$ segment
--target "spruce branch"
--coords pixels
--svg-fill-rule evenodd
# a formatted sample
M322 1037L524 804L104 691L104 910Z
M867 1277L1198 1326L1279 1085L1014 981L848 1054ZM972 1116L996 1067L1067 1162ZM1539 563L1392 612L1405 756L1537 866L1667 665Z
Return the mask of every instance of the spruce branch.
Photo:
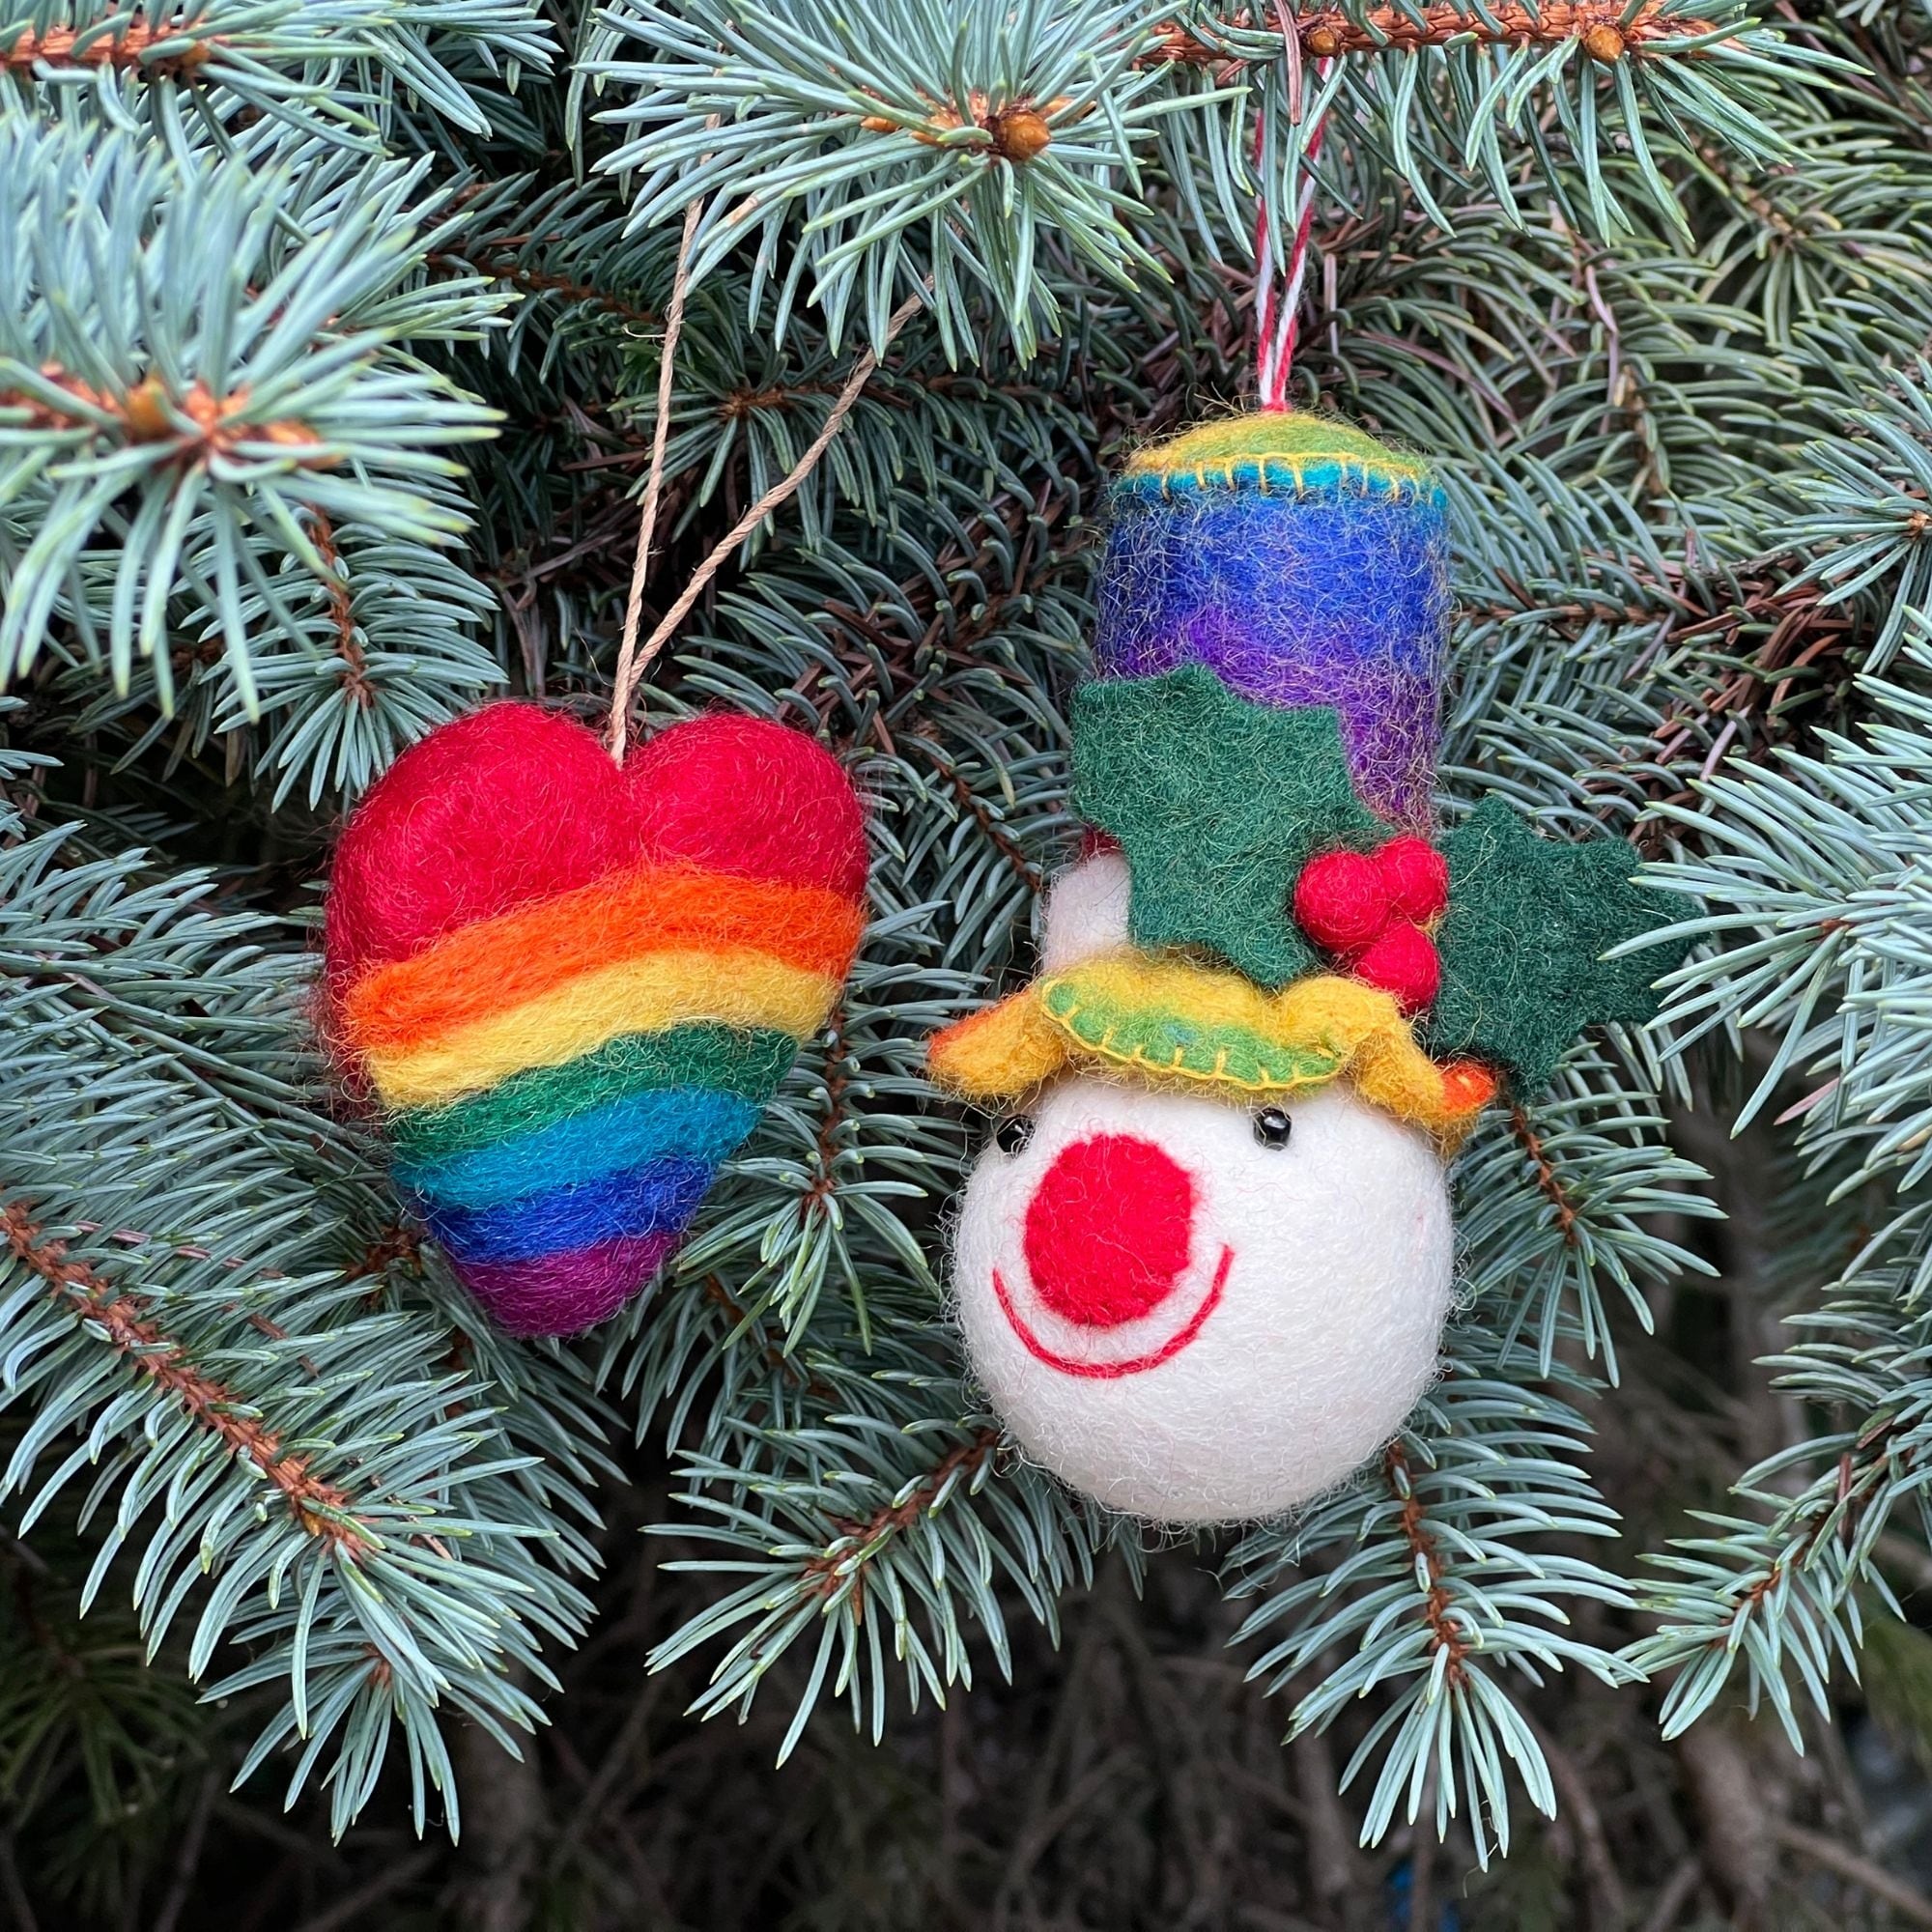
M1633 1647L1633 1661L1651 1674L1674 1673L1662 1711L1666 1735L1678 1735L1704 1715L1742 1668L1751 1710L1768 1698L1796 1749L1804 1747L1790 1683L1794 1676L1820 1710L1829 1710L1828 1684L1837 1662L1856 1678L1866 1615L1874 1603L1889 1615L1903 1615L1874 1553L1897 1511L1914 1509L1921 1527L1929 1523L1923 1494L1932 1429L1932 1385L1924 1376L1927 1318L1900 1300L1899 1290L1924 1267L1922 1216L1899 1217L1870 1244L1858 1268L1830 1291L1821 1309L1793 1319L1801 1340L1769 1362L1780 1387L1826 1409L1840 1425L1776 1454L1742 1475L1732 1492L1750 1515L1692 1512L1706 1533L1678 1539L1651 1560L1661 1575L1645 1593L1645 1605L1660 1621L1655 1633Z
M494 65L546 71L554 55L549 30L538 10L522 0L404 0L401 5L375 5L369 0L196 0L172 11L155 12L108 0L9 0L0 9L0 87L31 100L29 90L99 87L115 102L124 123L158 113L174 121L173 94L187 94L201 112L231 125L254 115L297 137L369 149L380 121L393 116L397 97L429 104L458 127L485 134L491 124L449 62L463 51ZM344 85L345 67L361 84Z
M1485 1326L1452 1328L1446 1375L1373 1474L1315 1505L1293 1524L1252 1531L1228 1553L1226 1585L1232 1599L1260 1598L1232 1640L1266 1643L1247 1673L1279 1693L1313 1667L1322 1674L1295 1702L1291 1736L1325 1729L1357 1697L1378 1693L1386 1705L1343 1771L1344 1789L1379 1758L1362 1842L1378 1843L1402 1809L1412 1823L1433 1787L1436 1833L1464 1816L1480 1861L1509 1850L1512 1833L1506 1766L1513 1766L1536 1809L1553 1814L1556 1803L1541 1744L1511 1697L1510 1679L1533 1685L1572 1664L1613 1686L1634 1680L1633 1666L1599 1645L1567 1634L1566 1600L1629 1605L1629 1594L1609 1572L1546 1540L1613 1536L1612 1516L1579 1467L1583 1419L1545 1386L1533 1356Z
M1553 1374L1561 1339L1576 1339L1615 1382L1619 1360L1605 1291L1627 1305L1646 1333L1653 1323L1647 1292L1682 1274L1709 1275L1711 1263L1662 1232L1662 1217L1712 1218L1718 1212L1703 1192L1703 1171L1668 1148L1654 1102L1602 1049L1583 1051L1567 1065L1550 1093L1484 1126L1458 1167L1456 1189L1463 1271L1473 1290L1487 1297L1499 1329L1511 1340L1532 1335L1541 1374Z
M0 234L0 572L16 603L20 563L88 487L106 504L34 628L20 716L69 772L16 775L8 794L65 827L0 831L0 1061L8 1198L155 1332L124 1352L9 1250L0 1359L15 1365L7 1429L41 1432L36 1481L91 1512L82 1565L152 1562L131 1629L180 1629L208 1675L274 1700L262 1748L315 1780L342 1824L405 1756L422 1807L449 1767L440 1726L472 1711L506 1736L582 1616L601 1429L590 1389L652 1441L690 1453L663 1535L693 1538L667 1654L700 1648L721 1667L702 1709L736 1708L781 1677L799 1716L841 1693L871 1731L896 1688L950 1689L1004 1655L1015 1614L1054 1626L1115 1527L999 1455L930 1277L978 1127L923 1080L920 1042L1031 962L1038 885L1065 858L1065 698L1091 630L1092 516L1122 437L1138 439L1224 406L1244 384L1256 195L1279 203L1299 177L1278 20L1103 6L865 15L792 1L744 8L624 3L559 77L527 6L0 7L0 115L63 184ZM1351 1770L1384 1829L1407 1802L1498 1833L1500 1806L1570 1795L1546 1733L1551 1636L1626 1682L1580 1605L1627 1595L1572 1540L1610 1520L1584 1463L1583 1398L1621 1443L1670 1344L1629 1340L1661 1283L1700 1268L1681 1223L1706 1210L1653 1090L1756 1031L1782 1056L1760 1108L1796 1149L1773 1293L1813 1319L1776 1368L1804 1436L1657 1589L1684 1674L1796 1683L1883 1601L1853 1559L1922 1477L1926 637L1919 355L1932 336L1911 23L1766 18L1730 6L1403 8L1337 5L1301 17L1299 52L1333 61L1297 403L1334 409L1432 456L1450 493L1461 597L1443 768L1447 810L1499 787L1553 830L1632 837L1703 949L1674 986L1670 1032L1577 1053L1467 1150L1454 1178L1469 1307L1451 1368L1396 1453L1299 1524L1258 1530L1230 1586L1263 1578L1304 1732L1347 1709L1384 1722ZM298 934L242 910L286 903L313 878L317 813L499 680L593 710L608 692L638 506L624 494L664 435L655 551L681 579L810 446L896 305L930 274L933 327L905 329L789 500L687 611L643 696L654 719L716 702L814 728L872 800L875 919L867 958L707 1208L680 1271L576 1357L475 1329L356 1129L319 1105ZM231 1398L211 1416L261 1432L340 1491L367 1548L353 1563L323 1548L246 1454L238 1454L136 1358L178 1367ZM676 237L699 204L684 337L668 372L657 342ZM159 247L136 178L203 223ZM353 231L367 280L292 266ZM413 430L497 427L484 461ZM184 876L179 847L234 860L219 881ZM255 361L271 338L298 374L280 394ZM1716 1463L1662 1458L1686 1487L1728 1478ZM171 564L155 539L196 488Z
M175 17L156 20L139 14L108 14L83 29L71 25L49 25L37 28L21 20L1 25L0 64L14 70L114 67L179 78L204 65L227 43L227 36L195 37L200 21L185 12Z
M1596 61L1608 65L1626 56L1690 54L1735 29L1737 16L1722 26L1698 17L1674 0L1646 0L1634 10L1626 0L1548 0L1533 8L1511 4L1470 9L1452 5L1332 7L1297 13L1293 23L1304 55L1312 59L1441 47L1452 43L1544 48L1574 41ZM1273 51L1249 50L1249 36L1266 37L1269 29L1243 19L1226 23L1181 21L1169 24L1141 60L1218 67L1237 62L1257 65L1279 57L1280 34L1273 35ZM1236 33L1244 51L1236 56L1230 43Z
M337 653L345 666L339 681L344 702L357 709L368 711L376 700L368 673L368 658L361 641L332 525L325 514L317 510L313 516L312 535L318 556L324 565L324 591L329 620L333 629Z
M298 1738L292 1790L328 1771L337 1830L355 1816L398 1738L416 1778L418 1820L449 1773L437 1713L460 1709L500 1732L536 1720L523 1678L546 1679L539 1642L572 1638L588 1607L573 1579L595 1564L584 1535L603 1420L567 1360L519 1356L459 1317L457 1294L390 1242L355 1140L304 1102L314 1069L301 1033L308 962L262 915L218 909L205 874L147 874L138 854L86 859L70 826L0 842L0 1017L9 1056L6 1245L0 1252L1 1407L29 1410L0 1482L26 1496L26 1528L92 1470L79 1514L98 1546L83 1603L108 1585L120 1554L146 1537L128 1585L151 1653L185 1619L189 1674L229 1666L214 1691L274 1686L281 1697L245 1768Z
M1048 234L1115 279L1165 270L1129 227L1140 148L1174 102L1154 99L1158 78L1132 66L1149 29L1121 0L1092 0L1009 17L976 14L945 28L912 0L858 26L820 0L795 0L747 21L707 1L674 10L650 0L628 0L607 14L583 71L635 98L599 115L625 132L601 166L639 177L632 222L644 228L702 198L692 273L701 282L754 235L760 254L753 296L774 276L780 335L799 299L820 307L836 347L856 308L872 348L883 349L890 312L904 288L925 285L948 356L958 359L976 339L968 291L984 291L1024 356L1054 329L1058 311L1041 261ZM803 217L788 263L774 256L792 212ZM642 58L621 58L627 39L642 43Z
M267 179L236 160L152 163L127 135L86 146L77 135L12 121L0 134L0 248L14 251L0 302L0 470L5 490L42 512L37 535L12 555L1 546L0 677L23 677L50 639L69 664L106 671L115 700L134 696L137 663L153 706L164 719L175 706L175 636L187 595L202 603L199 643L219 639L222 673L202 729L229 729L289 707L298 714L270 758L286 782L360 781L421 726L422 702L370 672L367 645L381 630L355 602L401 593L405 565L452 541L468 524L444 447L491 434L492 415L392 347L406 335L456 334L484 324L492 306L465 285L409 291L422 249L407 209L423 171L380 167L361 176L367 194L349 212L324 207L307 234ZM453 593L429 600L412 669L441 656L446 713L497 673L462 634L479 599L432 562ZM102 287L86 271L87 247L131 249L119 280Z
M247 1413L230 1389L190 1360L185 1349L163 1331L144 1298L123 1291L88 1264L69 1259L65 1241L45 1237L22 1202L0 1204L0 1232L13 1258L43 1282L50 1296L65 1304L90 1332L98 1329L106 1347L144 1376L280 1494L298 1526L346 1561L357 1561L369 1552L370 1543L349 1513L346 1492L313 1474L306 1457L286 1451L274 1431ZM253 1315L250 1321L279 1339L286 1339L264 1316Z
M666 1566L748 1577L653 1650L652 1666L661 1669L699 1645L728 1642L694 1710L704 1717L746 1707L792 1646L812 1639L807 1682L779 1755L789 1756L822 1688L849 1702L855 1722L881 1736L887 1709L887 1647L903 1664L910 1698L928 1692L943 1704L949 1685L972 1681L961 1618L977 1622L1006 1668L1006 1614L994 1582L1001 1580L1051 1630L1061 1590L1091 1578L1093 1556L1105 1535L1097 1513L1026 1471L995 1475L999 1431L970 1417L939 1425L921 1414L927 1392L952 1385L906 1311L878 1309L869 1354L847 1359L815 1346L804 1357L810 1378L788 1398L797 1421L740 1422L727 1437L736 1454L687 1456L686 1520L657 1527L704 1552ZM742 1460L749 1450L759 1466L748 1479Z

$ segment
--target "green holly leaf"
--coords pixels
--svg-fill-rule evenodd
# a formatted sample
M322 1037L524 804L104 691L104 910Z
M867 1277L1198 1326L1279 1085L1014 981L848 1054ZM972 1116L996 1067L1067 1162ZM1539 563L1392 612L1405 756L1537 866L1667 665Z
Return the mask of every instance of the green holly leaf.
M1321 960L1293 923L1290 895L1309 857L1343 846L1365 850L1386 839L1390 829L1359 803L1350 781L1336 712L1329 707L1279 708L1244 700L1198 664L1157 677L1091 682L1076 695L1073 709L1073 810L1121 842L1131 872L1129 933L1137 946L1205 948L1270 991L1320 967Z
M1658 1010L1650 983L1682 960L1687 944L1661 947L1608 961L1603 952L1660 924L1659 905L1631 883L1636 860L1627 843L1607 836L1574 844L1541 838L1505 800L1493 794L1445 841L1449 871L1449 907L1435 936L1442 972L1441 990L1426 1023L1425 1045L1437 1059L1469 1058L1506 1073L1519 1094L1535 1094L1547 1084L1571 1042L1588 1025L1610 1021L1642 1022Z

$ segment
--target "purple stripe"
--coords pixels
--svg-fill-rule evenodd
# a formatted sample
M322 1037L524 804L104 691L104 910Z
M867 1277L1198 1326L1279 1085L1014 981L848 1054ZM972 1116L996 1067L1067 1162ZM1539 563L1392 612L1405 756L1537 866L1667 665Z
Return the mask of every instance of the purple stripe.
M455 1273L500 1327L514 1336L571 1336L609 1319L661 1271L683 1237L682 1230L621 1237L524 1261L452 1263Z
M1339 714L1355 787L1366 805L1403 830L1421 833L1430 825L1446 614L1444 514L1435 497L1403 501L1342 490L1295 497L1249 488L1149 497L1116 492L1114 525L1100 577L1095 664L1100 676L1146 678L1199 661L1244 698L1283 707L1332 706Z

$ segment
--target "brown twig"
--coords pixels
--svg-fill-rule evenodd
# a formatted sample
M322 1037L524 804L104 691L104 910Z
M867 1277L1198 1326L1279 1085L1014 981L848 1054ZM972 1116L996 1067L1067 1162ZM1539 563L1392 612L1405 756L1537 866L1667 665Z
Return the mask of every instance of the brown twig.
M1672 1871L1643 1925L1643 1932L1670 1932L1703 1878L1703 1865L1694 1854L1683 1859Z
M1782 1819L1773 1819L1771 1829L1779 1842L1804 1858L1837 1874L1888 1905L1917 1925L1932 1926L1932 1899L1901 1878L1834 1839Z
M435 1865L442 1854L433 1849L423 1849L384 1864L365 1883L341 1896L295 1927L293 1932L343 1932L384 1900L412 1885Z
M956 766L939 750L933 730L922 728L917 734L948 781L961 807L969 813L1016 876L1035 894L1044 891L1045 881L1038 868L1028 860L1020 846L973 789Z
M1581 1244L1577 1226L1578 1216L1540 1138L1534 1130L1520 1103L1511 1106L1512 1127L1534 1166L1539 1186L1554 1208L1556 1224L1566 1244L1576 1247Z
M317 552L328 568L323 583L335 635L336 651L347 667L340 685L346 701L356 709L369 710L375 701L375 689L368 675L366 655L359 638L352 602L330 521L325 512L311 506L312 537Z
M38 31L30 28L0 49L0 68L22 72L42 63L53 67L139 70L183 77L205 65L222 43L220 37L211 36L163 58L151 58L151 49L194 33L201 21L187 14L153 21L137 11L93 23L88 28L50 27Z
M825 1084L827 1103L815 1141L817 1173L800 1199L800 1223L809 1223L814 1211L834 1191L833 1172L837 1158L837 1136L843 1118L843 1100L848 1082L844 1069L846 1010L842 1000L836 1004L826 1023L831 1037L828 1045Z
M306 1458L284 1452L276 1433L243 1412L244 1406L228 1387L200 1371L152 1319L142 1297L121 1291L84 1263L68 1260L65 1241L45 1238L21 1203L0 1207L0 1234L13 1256L43 1281L54 1298L66 1304L78 1320L103 1332L106 1343L278 1491L302 1527L347 1560L358 1560L370 1548L362 1531L345 1518L347 1492L310 1473Z
M1075 553L1049 545L1042 559L1037 539L1061 521L1068 504L1042 483L1038 498L999 495L938 554L931 570L899 581L895 597L878 600L866 611L829 597L822 608L835 622L831 639L848 681L841 694L828 686L811 699L823 722L853 693L862 693L885 681L881 704L872 711L872 732L890 755L895 750L885 716L900 693L899 678L916 679L927 654L943 646L948 661L965 668L973 663L978 646L996 634L1009 606L1030 596L1047 573L1068 566ZM989 585L988 559L1010 560L1005 588ZM801 683L801 695L810 696L827 674L816 666ZM844 637L861 639L872 648L857 652L839 647ZM926 617L916 631L905 619Z
M1532 1714L1525 1712L1523 1716L1541 1747L1565 1818L1574 1830L1579 1861L1589 1889L1589 1922L1592 1932L1622 1932L1629 1920L1629 1906L1602 1817L1585 1773Z
M768 516L795 494L841 429L884 352L925 299L923 290L906 298L890 319L881 343L861 355L819 432L785 477L763 494L704 558L681 593L630 663L621 657L612 700L614 749L622 743L616 722L627 717L638 682L722 565Z
M1713 22L1666 15L1662 0L1650 0L1631 17L1624 0L1548 0L1535 8L1506 0L1480 13L1445 3L1411 9L1391 4L1372 9L1358 21L1337 7L1303 14L1294 23L1303 54L1318 59L1390 49L1411 51L1455 41L1508 46L1551 45L1566 41L1579 42L1593 59L1607 65L1629 53L1670 52L1681 43L1698 40L1714 32ZM1279 58L1275 55L1242 57L1178 23L1167 26L1153 49L1140 58L1143 65L1166 62L1202 66L1235 66Z
M831 1400L833 1391L829 1385L801 1367L797 1359L769 1341L760 1341L761 1355L766 1365L797 1387L823 1400ZM709 1273L703 1278L704 1296L724 1311L735 1326L750 1329L755 1319L731 1293L717 1274Z
M1442 1561L1422 1502L1410 1481L1407 1454L1398 1440L1384 1452L1383 1468L1390 1490L1400 1500L1399 1527L1411 1551L1415 1573L1426 1578L1423 1614L1430 1631L1432 1650L1446 1655L1444 1681L1451 1690L1462 1686L1469 1644L1451 1614L1451 1593L1442 1579Z
M1758 1928L1776 1876L1769 1797L1752 1766L1759 1753L1747 1747L1721 1720L1706 1719L1675 1740L1676 1753L1694 1807L1702 1823L1701 1850L1709 1874L1723 1890L1733 1924Z
M463 269L532 294L555 294L580 304L597 308L643 327L655 327L660 320L657 314L611 292L567 276L527 267L504 252L513 243L506 242L481 250L469 259L449 251L432 251L426 258L427 266L437 269Z
M845 1569L857 1550L867 1550L880 1539L911 1528L956 1473L976 1471L998 1447L1002 1432L990 1426L980 1429L969 1440L949 1451L901 1501L880 1507L868 1520L839 1522L839 1548L806 1559L804 1572L820 1597L831 1597L854 1578ZM865 1597L863 1586L855 1594L855 1614L863 1616Z

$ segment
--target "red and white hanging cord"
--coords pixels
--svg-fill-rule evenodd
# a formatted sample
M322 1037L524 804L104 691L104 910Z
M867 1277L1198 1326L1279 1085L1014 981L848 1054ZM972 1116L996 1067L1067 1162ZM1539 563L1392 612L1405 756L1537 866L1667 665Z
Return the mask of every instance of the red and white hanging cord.
M1277 277L1275 237L1268 219L1266 195L1259 194L1255 237L1257 309L1257 350L1259 403L1263 411L1281 412L1289 410L1288 391L1298 332L1301 289L1305 275L1316 187L1316 173L1328 116L1324 105L1316 118L1303 146L1290 205L1292 231L1286 259ZM1306 110L1301 41L1292 0L1275 0L1275 13L1283 35L1289 122L1298 129ZM1258 112L1255 138L1255 160L1258 175L1263 160L1265 104ZM1317 81L1325 81L1333 65L1332 57L1317 61Z

